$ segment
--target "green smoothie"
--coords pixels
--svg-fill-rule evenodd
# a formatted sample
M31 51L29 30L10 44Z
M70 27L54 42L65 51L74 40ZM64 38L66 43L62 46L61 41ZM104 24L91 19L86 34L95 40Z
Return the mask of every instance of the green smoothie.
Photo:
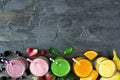
M52 63L51 67L52 71L56 76L61 77L62 77L68 74L70 70L70 65L68 61L66 59L58 57L58 59L57 57L53 63Z

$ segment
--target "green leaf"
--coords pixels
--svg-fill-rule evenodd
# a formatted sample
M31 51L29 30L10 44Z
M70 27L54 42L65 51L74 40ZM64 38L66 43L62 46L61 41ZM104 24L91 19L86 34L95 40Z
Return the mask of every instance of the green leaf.
M65 56L67 54L71 54L73 50L73 48L71 47L69 47L65 49L64 52Z
M49 50L49 53L57 55L59 55L59 51L55 48L51 48L53 47L49 48L48 52Z
M37 76L33 76L32 79L33 80L38 80L38 77Z

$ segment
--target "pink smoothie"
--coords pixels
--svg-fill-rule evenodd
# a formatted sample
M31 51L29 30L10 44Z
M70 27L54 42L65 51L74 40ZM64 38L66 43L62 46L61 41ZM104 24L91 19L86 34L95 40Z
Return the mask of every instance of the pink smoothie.
M33 75L41 77L42 76L43 76L48 72L49 66L47 58L43 57L40 57L35 59L31 62L30 66L30 70Z
M16 59L9 61L13 64L12 65L8 64L7 63L6 70L9 76L13 77L14 78L18 78L22 76L24 72L27 67L28 63L27 62L24 58L20 57L22 58L18 57L20 58L14 58Z

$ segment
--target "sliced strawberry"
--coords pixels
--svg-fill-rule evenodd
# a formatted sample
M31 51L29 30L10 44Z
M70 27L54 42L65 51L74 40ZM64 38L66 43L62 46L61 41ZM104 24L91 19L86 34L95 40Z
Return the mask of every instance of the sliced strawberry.
M31 53L33 49L31 48L27 48L26 51L27 53Z
M29 58L30 57L34 56L38 54L38 49L33 49L31 53L29 54Z

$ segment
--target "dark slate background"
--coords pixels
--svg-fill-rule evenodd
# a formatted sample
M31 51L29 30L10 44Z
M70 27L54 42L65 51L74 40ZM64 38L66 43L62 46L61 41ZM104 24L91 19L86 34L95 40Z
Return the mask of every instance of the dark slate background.
M9 50L13 51L16 50L21 51L21 52L26 54L25 52L26 48L30 47L34 48L43 49L47 49L50 47L54 47L56 48L62 53L65 48L68 47L73 46L74 48L74 52L70 56L70 57L82 55L84 51L89 50L94 50L98 52L100 56L112 57L112 49L116 49L120 57L120 4L120 0L0 0L0 52L4 52L5 50Z

